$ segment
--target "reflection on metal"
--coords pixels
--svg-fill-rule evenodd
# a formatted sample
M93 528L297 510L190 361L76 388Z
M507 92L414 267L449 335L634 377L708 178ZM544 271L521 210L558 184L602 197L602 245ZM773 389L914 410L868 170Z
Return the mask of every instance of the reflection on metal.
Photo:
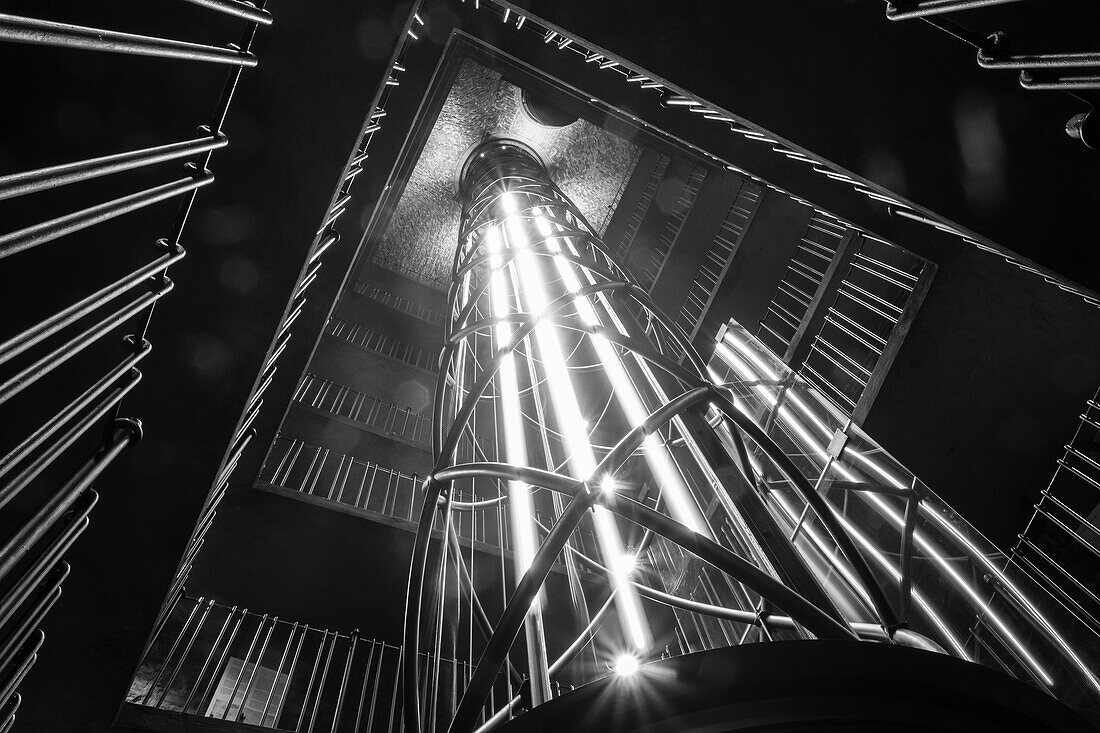
M404 648L418 652L404 660L402 675L405 724L410 730L490 731L517 711L553 697L555 680L578 684L605 675L622 654L644 659L766 639L850 638L918 646L997 667L1040 685L1067 702L1094 709L1100 699L1096 634L1067 616L1028 578L1004 570L1003 557L844 415L736 324L725 328L709 368L605 248L596 233L523 146L496 138L471 153L462 174L463 219L449 295L451 320L440 364L433 443L434 468L425 483L409 581ZM482 554L453 532L454 522L491 513L511 538L512 556ZM478 660L456 690L448 690L440 658ZM518 692L507 670L512 647L528 680ZM608 589L598 594L579 580L581 567ZM496 598L485 598L486 577L494 578ZM474 435L497 435L497 443L480 445ZM554 566L565 569L565 581L548 579ZM439 531L452 539L428 550ZM450 694L454 711L437 703Z
M50 212L42 221L0 235L0 255L10 267L42 266L35 248L164 201L179 200L178 209L163 238L156 241L157 257L107 284L89 284L96 290L54 313L38 314L38 321L0 343L0 364L9 365L0 379L0 403L5 403L6 422L28 422L26 437L0 457L0 508L11 511L22 502L30 515L6 520L12 534L0 538L0 581L4 587L0 611L0 732L12 728L21 698L14 690L35 662L46 635L38 627L57 600L70 565L62 558L90 523L89 515L100 497L90 484L142 433L139 420L119 417L122 401L142 378L138 366L152 348L145 337L156 302L173 290L167 270L186 255L180 243L198 191L215 180L209 168L213 154L228 144L222 128L242 71L258 63L250 49L257 27L273 22L262 6L233 0L187 0L192 3L244 22L237 43L221 47L0 13L0 41L74 51L112 53L143 57L228 66L220 99L195 137L0 176L0 202L68 186L79 188L106 176L154 175L162 163L185 162L181 177L163 175L160 183L79 210ZM253 400L231 445L231 454L244 448L257 403ZM213 510L207 507L183 562L186 568L201 542ZM64 269L65 257L50 260L55 277L85 282ZM122 338L122 359L105 350L108 336ZM101 363L102 373L74 371L77 354L82 365ZM76 466L68 477L58 473L54 464ZM91 449L89 457L81 464L72 453ZM131 327L135 334L123 337L121 327ZM145 63L140 58L121 63Z

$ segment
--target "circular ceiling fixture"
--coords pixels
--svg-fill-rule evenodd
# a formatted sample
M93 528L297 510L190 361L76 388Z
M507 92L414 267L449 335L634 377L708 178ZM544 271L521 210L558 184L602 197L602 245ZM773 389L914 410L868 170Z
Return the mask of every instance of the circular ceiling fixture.
M546 99L527 89L522 89L520 95L522 110L533 120L539 124L550 127L563 127L573 123L579 119L579 115L568 112L550 103Z

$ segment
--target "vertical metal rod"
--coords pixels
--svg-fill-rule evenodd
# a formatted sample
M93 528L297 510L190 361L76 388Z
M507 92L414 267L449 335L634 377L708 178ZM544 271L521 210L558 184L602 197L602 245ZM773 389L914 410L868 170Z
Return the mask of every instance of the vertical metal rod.
M298 721L294 729L296 732L300 731L301 726L305 719L305 713L320 664L324 649L328 641L329 630L323 630L322 638L319 643L314 663L301 705Z
M338 693L332 725L330 729L331 733L335 733L340 721L342 713L342 709L345 698L348 681L359 637L359 629L354 629L350 638L350 646Z
M220 716L222 720L226 720L229 711L232 705L241 683L253 651L258 640L268 619L268 614L265 613L260 620L256 630L244 658L225 708ZM244 699L243 698L241 704L242 710L244 705Z
M326 659L319 683L307 733L312 733L318 713L333 655L339 636L337 632L333 632L333 636Z
M191 623L198 611L203 599L200 597L194 604L188 616L177 635L158 671L142 699L142 705L148 705L149 698L152 694L168 664L182 640Z
M327 447L324 451L323 455L306 493L313 495L320 478L324 470L324 468L331 451Z
M379 687L384 667L384 663L386 644L382 642L379 650L378 667L371 695L371 703L368 716L366 729L368 733L373 730L374 718L378 699ZM399 682L396 675L393 677L395 690ZM391 727L392 725L392 712L391 714Z
M344 465L348 458L346 455L340 455L340 462L338 466L332 482L329 487L328 491L325 498L331 500L338 480L343 471Z
M200 703L209 698L218 679L217 671L223 668L230 651L242 624L248 614L248 608L242 609L223 650L216 664L203 694L199 699ZM235 605L230 613L231 617L237 607Z
M189 654L205 623L214 605L214 599L210 599L206 605L201 616L196 624L187 644L181 653L174 669L163 689L154 707L160 708L168 692L172 687L185 660ZM201 600L196 605L196 609L201 604ZM169 657L165 659L165 664L167 664Z
M898 617L904 623L908 617L909 607L911 599L912 575L913 538L916 522L920 509L921 499L914 497L911 493L906 502L900 551L899 570L900 575ZM911 490L915 489L916 479L914 478Z
M371 639L367 662L364 671L362 684L358 703L355 723L352 729L352 733L359 733L366 696L366 692L370 678L370 674L374 657L376 642Z
M273 633L279 622L279 617L275 616L272 621L259 651L247 684L242 695L241 705L234 721L241 722L243 718L245 707L249 697L253 690L257 674L262 664L263 658ZM273 690L278 677L273 682L272 688ZM258 724L262 723L262 715L261 720L256 723Z
M278 687L283 667L289 654L294 638L298 631L299 623L295 621L288 634L287 642L281 655L279 663L275 671L273 682L268 694L257 725L264 726L264 722L275 692ZM281 696L289 693L289 677L288 683L281 694Z
M287 684L284 690L273 718L271 727L278 728L280 719L282 715L289 693L291 682L292 682L304 641L310 629L309 625L305 624L299 638L292 661L287 674Z
M398 693L400 689L402 682L400 671L405 655L405 650L403 646L398 648L397 667L395 671L393 689L390 706L389 718L386 730L392 733L394 718L397 707Z
M189 693L182 706L180 712L186 713L187 709L192 701L194 694L206 672L210 664L211 659L218 648L231 620L236 613L237 607L235 606L230 610L222 624L211 648L207 653L205 660L203 665L191 686Z

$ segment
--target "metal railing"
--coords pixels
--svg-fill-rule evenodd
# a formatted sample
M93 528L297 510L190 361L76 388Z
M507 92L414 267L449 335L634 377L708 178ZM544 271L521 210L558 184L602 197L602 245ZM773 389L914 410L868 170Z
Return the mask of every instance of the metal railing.
M630 220L626 224L615 254L621 259L625 259L631 247L651 204L655 197L666 172L671 161L670 157L660 154L657 162L647 181L646 185L634 207Z
M1100 678L1096 673L1100 651L1100 628L1084 622L1042 583L1017 566L848 418L833 402L788 367L742 327L731 321L722 334L710 364L715 376L734 391L740 405L811 481L872 567L908 630L934 642L942 651L962 659L980 663L1026 681L1093 716L1100 707ZM824 558L831 552L827 533L810 517L805 504L790 487L789 478L778 474L755 449L749 459L760 466L759 479L773 513L782 520L791 540L806 557Z
M777 287L776 292L761 323L757 334L772 351L778 354L786 353L815 301L815 294L826 278L826 274L841 248L847 229L836 221L818 212L814 212L793 254L787 270Z
M408 408L403 408L329 380L322 379L313 374L307 373L292 398L300 404L341 416L383 435L394 436L422 447L429 447L431 438L431 419Z
M360 638L357 630L347 633L217 603L212 599L181 596L174 605L170 617L138 669L126 698L130 704L285 731L371 732L400 730L399 683L401 648L382 641ZM468 674L468 662L444 659L457 676Z
M322 447L310 445L301 440L279 436L273 444L257 480L259 484L271 485L366 512L412 523L422 505L422 477L335 452ZM481 546L511 552L513 540L498 506L496 511L458 512L452 524L458 538ZM485 498L461 487L455 491L454 498L459 504L476 502ZM583 551L592 552L597 548L591 530L584 531L578 545ZM440 522L435 529L442 530L443 526Z
M35 661L45 634L37 627L58 598L69 567L62 557L89 524L89 516L100 495L89 486L126 447L140 439L141 425L136 419L118 419L121 403L142 377L137 367L152 348L145 338L156 303L173 289L166 271L186 255L181 243L198 191L215 181L209 167L214 153L229 144L222 128L243 70L258 65L250 49L258 26L272 23L272 16L260 5L229 0L188 0L206 9L244 21L238 42L223 47L0 13L0 41L95 53L118 54L226 67L220 98L212 112L196 113L197 134L189 138L0 176L0 202L122 174L147 174L166 163L184 162L183 176L73 211L54 213L51 218L0 235L0 258L23 256L31 250L164 201L179 200L176 216L156 244L157 257L108 284L88 283L88 294L59 311L42 317L36 323L0 344L0 364L10 365L0 384L0 403L5 403L28 390L39 398L43 389L73 397L0 458L0 476L13 475L0 490L0 508L29 490L42 492L44 502L17 525L0 549L0 580L10 582L0 604L0 731L10 730L21 698L14 691ZM126 325L134 332L122 339L123 358L101 375L63 376L55 371L79 353L91 349ZM99 447L57 488L45 488L39 479L79 441L102 431L105 435Z
M442 326L445 320L445 314L437 310L408 298L396 295L375 284L356 282L351 286L353 291L391 308L398 310L435 326Z
M745 233L757 208L763 189L749 180L741 179L739 190L724 219L699 270L690 287L677 321L678 326L693 340L701 326L703 318L713 301L719 285L725 277Z
M409 344L361 325L333 317L326 331L331 335L340 338L363 348L435 374L439 372L436 354L429 350Z
M146 653L158 639L188 580L191 568L203 545L242 456L255 434L252 427L263 404L263 395L273 382L278 368L277 362L289 345L295 325L302 314L311 285L316 281L326 253L339 244L341 237L336 225L352 200L352 188L368 157L367 151L372 141L382 130L381 120L386 116L386 108L397 86L388 82L405 70L402 64L408 45L419 37L414 29L423 26L423 20L415 14L407 20L391 60L388 81L380 84L375 94L370 113L362 128L310 246L269 348L232 437L212 482L183 556L172 579L170 587L145 647ZM246 9L248 4L227 0L187 0L201 5L220 6L234 10Z
M346 632L221 603L211 598L183 596L172 605L168 620L140 664L125 699L130 705L283 731L326 733L397 733L405 729L400 711L402 646L359 636L358 630ZM454 710L457 690L462 689L471 672L470 662L444 654L439 660L445 682L435 703L442 716ZM134 714L124 706L118 721L126 725ZM421 665L428 663L428 655L420 654ZM135 725L143 719L134 716Z
M665 224L661 234L652 247L646 265L638 275L639 280L646 288L652 288L660 275L693 206L707 174L706 167L696 165L685 182L674 208Z
M886 16L890 21L919 20L971 46L976 52L977 65L985 69L1019 71L1019 83L1024 89L1062 91L1079 101L1091 105L1089 111L1075 115L1066 124L1066 133L1091 148L1100 147L1100 129L1093 113L1097 101L1096 90L1100 90L1100 52L1017 53L1004 32L978 33L943 15L1008 4L1021 0L886 0ZM1058 12L1052 5L1049 12Z
M634 171L641 156L641 148L635 148L631 161L626 167L627 174L623 176L620 184L607 207L605 212L597 226L597 230L600 236L604 236L609 225L631 179Z
M327 448L307 444L303 441L279 436L273 443L267 459L258 477L258 481L381 515L409 521L420 502L422 481L418 476L350 456L336 453Z
M1069 612L1100 634L1100 519L1100 419L1100 390L1079 414L1079 424L1062 457L1058 460L1053 476L1035 504L1033 513L1010 555L1009 562L1051 593Z
M913 302L912 298L925 267L924 260L888 243L861 235L825 316L799 371L847 412L853 415L880 364L899 323Z

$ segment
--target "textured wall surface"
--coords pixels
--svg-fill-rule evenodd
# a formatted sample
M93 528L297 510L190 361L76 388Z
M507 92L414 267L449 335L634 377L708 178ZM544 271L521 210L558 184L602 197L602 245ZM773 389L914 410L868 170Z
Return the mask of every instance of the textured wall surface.
M635 145L582 119L558 129L537 124L522 110L518 88L502 79L499 74L467 58L459 72L379 244L374 250L373 259L378 265L442 289L448 285L461 208L454 191L456 172L468 148L491 136L512 137L528 143L541 154L553 179L576 203L595 227L600 228L614 205L619 189L631 173L641 151Z

